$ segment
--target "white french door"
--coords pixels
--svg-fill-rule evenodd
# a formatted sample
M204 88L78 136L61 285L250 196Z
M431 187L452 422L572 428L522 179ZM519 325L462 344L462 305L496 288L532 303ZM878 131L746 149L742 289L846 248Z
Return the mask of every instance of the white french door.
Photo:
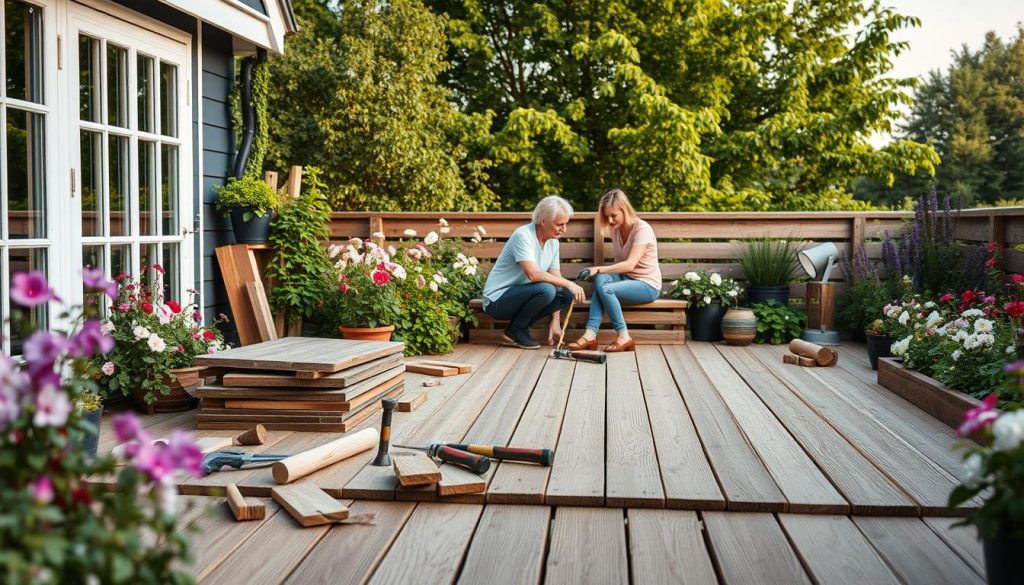
M71 231L77 236L76 266L102 267L110 275L124 274L162 281L166 299L184 300L193 282L194 264L192 218L192 129L187 80L191 79L191 50L189 44L135 25L120 18L72 2L68 8L67 49L71 159L75 174ZM163 275L146 268L155 264L163 266Z

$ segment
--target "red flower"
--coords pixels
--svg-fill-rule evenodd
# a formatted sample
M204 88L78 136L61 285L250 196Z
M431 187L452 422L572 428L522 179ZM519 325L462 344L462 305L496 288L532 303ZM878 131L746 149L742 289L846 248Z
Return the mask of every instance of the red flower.
M174 314L178 314L181 312L181 308L180 304L176 301L167 301L166 305Z
M950 301L954 298L954 294L950 292L949 292L939 297L939 302L946 302Z
M151 314L153 311L153 306L151 303L147 302L142 302L141 305L142 308L146 313Z
M183 346L179 345L178 345L176 349L179 352L183 352L184 350Z
M207 341L213 341L215 338L215 334L211 331L206 329L203 333L203 338Z
M340 292L345 293L347 293L350 287L346 284L342 283L339 288Z
M977 294L972 290L965 290L960 296L961 301L964 303L971 303L977 298Z
M119 281L125 279L130 279L131 275L124 273L119 273L113 277L114 282L115 281Z
M1015 300L1008 303L1003 308L1010 317L1015 319L1019 318L1024 315L1024 301L1019 300Z
M160 273L161 274L165 274L165 271L163 267L159 264L155 264L153 265L152 266L153 270Z
M1023 282L1024 282L1024 275L1018 273L1016 274L1012 274L1010 278L1014 283L1018 283L1019 284Z
M988 244L986 248L989 253L993 252L997 249L999 245L997 241L993 241Z
M997 258L993 257L988 259L985 263L986 266L991 268L995 266L996 264L996 259Z
M194 311L192 315L193 319L196 321L201 321L202 319L202 314L198 311Z
M386 271L382 270L375 270L371 275L373 280L376 284L381 286L386 285L390 281L390 277Z

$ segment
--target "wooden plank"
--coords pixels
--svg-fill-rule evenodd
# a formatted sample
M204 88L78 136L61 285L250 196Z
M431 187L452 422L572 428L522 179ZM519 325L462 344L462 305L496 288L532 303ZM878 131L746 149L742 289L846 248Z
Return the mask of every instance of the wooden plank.
M465 560L458 582L465 585L493 582L497 580L507 585L532 585L539 582L542 570L551 512L551 508L540 506L489 505L484 509Z
M712 552L717 562L723 581L727 583L771 583L788 584L811 583L779 525L773 515L761 513L705 512L703 516Z
M685 332L680 330L663 330L631 329L630 334L633 340L639 345L650 345L685 344ZM484 344L500 344L505 343L502 336L502 329L470 329L470 342ZM598 333L598 344L606 345L614 341L617 335L613 330L601 329ZM547 338L547 328L532 328L529 332L534 339L543 340ZM574 334L574 328L570 327L566 334L567 340ZM577 334L583 331L575 331Z
M813 579L819 583L869 583L881 585L888 584L896 585L901 582L892 572L852 521L847 516L834 516L779 514L779 520L803 563Z
M312 380L297 382L294 373L277 373L265 371L238 371L224 374L222 381L224 387L294 387L299 383L305 388L345 388L372 377L403 365L403 357L401 353L394 353L384 357Z
M272 498L298 522L304 527L309 527L338 522L348 519L349 509L312 483L296 483L272 488L271 493Z
M691 352L685 347L667 346L662 348L671 371L689 410L708 457L718 479L729 510L764 511L784 511L787 502L775 481L740 430L728 409Z
M307 410L347 412L350 403L346 402L269 400L241 400L225 400L222 408L246 410L267 410L271 411L284 410Z
M895 518L853 517L854 522L897 575L906 582L925 583L932 585L966 585L973 584L982 585L985 581L966 564L919 518Z
M458 373L461 374L471 373L473 370L473 365L465 363L436 360L421 360L417 363L428 365L446 367L453 367L458 369Z
M244 287L246 282L253 282L258 279L258 272L255 267L255 262L251 257L248 248L243 244L227 246L221 246L216 249L216 254L221 271L221 275L228 297L235 326L238 333L240 342L244 345L249 345L258 341L258 333L255 322L252 316L252 308Z
M405 364L406 371L411 372L424 374L437 377L444 377L457 375L460 373L458 367L450 367L430 365L420 362L414 362Z
M653 438L667 506L671 508L702 509L725 509L726 503L691 419L660 348L640 347L635 352Z
M441 473L435 461L428 455L422 452L415 453L396 453L392 458L394 472L401 485L405 487L435 484L441 480Z
M357 585L365 583L400 533L414 510L416 504L392 502L360 502L351 504L350 512L353 517L372 513L375 517L374 522L367 524L335 525L290 574L286 583L293 585Z
M926 517L921 519L973 570L980 576L986 576L983 546L974 526L953 526L961 520L951 518Z
M628 510L629 551L632 582L636 585L659 585L669 583L684 583L698 585L715 585L718 581L703 536L701 522L694 511Z
M288 337L196 357L193 364L205 366L331 373L368 362L404 350L404 344L396 342L370 341L358 341L338 339Z
M606 504L611 507L664 507L665 499L656 453L636 359L634 351L608 354L607 369L607 385L615 390L607 394L606 409Z
M915 503L841 435L813 410L800 400L778 379L773 376L746 348L732 347L718 347L720 351L743 377L749 386L786 427L829 479L851 504L853 514L917 515L918 511Z
M178 533L187 537L192 542L189 549L193 562L177 567L197 580L201 580L227 559L267 522L281 511L279 506L271 500L261 500L265 505L267 511L264 519L251 522L235 522L226 501L211 505L211 497L183 496L181 500L190 501L193 510L200 512L194 519L183 518L179 510ZM189 531L190 524L195 530Z
M442 477L437 485L437 496L446 497L446 501L452 501L451 496L465 496L469 494L483 494L487 488L487 479L483 476L459 466L448 464L443 464L440 469ZM398 499L402 499L405 494L401 489L395 493ZM473 499L483 502L483 496Z
M582 362L575 369L556 451L556 464L552 466L545 496L545 502L551 505L604 505L605 487L605 405L606 393L605 366Z
M437 504L423 503L418 505L371 579L370 584L392 585L452 582L457 575L461 561L472 537L484 506L467 504Z
M521 417L511 439L498 443L519 446L556 449L559 431L574 367L573 361L548 360ZM487 502L494 503L540 504L544 502L544 494L551 468L525 464L513 464L503 465L498 462L492 462L492 469L488 471L489 486L487 492ZM478 433L473 440L483 442L483 433Z
M260 520L264 519L266 514L266 507L261 501L251 498L247 499L242 496L235 484L228 484L226 491L226 501L234 517L237 521Z
M201 398L212 398L235 399L243 398L269 400L339 401L344 402L351 401L364 394L372 394L379 391L386 385L393 384L395 380L403 379L404 367L399 365L349 387L341 388L306 388L301 381L293 379L294 387L261 388L257 387L227 387L215 384L199 386L194 393Z
M301 192L301 185L303 170L301 166L297 165L294 165L290 167L287 179L287 196L292 199L295 199L299 197Z
M629 577L628 572L627 549L623 513L622 509L603 509L562 507L556 509L551 531L550 548L547 560L545 582L552 585L574 584L587 585L628 583Z
M960 426L967 411L980 406L980 401L962 392L953 389L919 372L905 369L891 358L880 358L878 364L877 383L954 429Z
M253 309L253 317L256 325L259 342L276 340L278 337L275 327L262 281L257 280L254 282L249 282L245 283L245 289L251 305Z
M428 395L424 392L413 393L404 395L398 402L396 408L400 412L410 412L416 409L420 405L426 401Z

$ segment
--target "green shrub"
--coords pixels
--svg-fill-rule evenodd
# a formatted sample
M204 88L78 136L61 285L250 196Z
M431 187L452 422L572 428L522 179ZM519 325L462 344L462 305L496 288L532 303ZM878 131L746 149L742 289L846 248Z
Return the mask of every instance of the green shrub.
M783 305L773 299L763 303L754 303L752 308L758 321L755 343L764 344L784 344L800 336L806 318L804 314Z
M229 178L228 183L216 188L217 196L216 202L217 208L224 211L225 217L231 210L247 208L243 218L247 222L257 217L261 217L277 209L281 203L278 194L268 185L263 180L247 176L240 179Z
M788 284L796 278L798 265L797 250L792 241L772 239L765 237L759 239L747 240L737 244L736 255L736 260L743 270L750 286L780 286Z

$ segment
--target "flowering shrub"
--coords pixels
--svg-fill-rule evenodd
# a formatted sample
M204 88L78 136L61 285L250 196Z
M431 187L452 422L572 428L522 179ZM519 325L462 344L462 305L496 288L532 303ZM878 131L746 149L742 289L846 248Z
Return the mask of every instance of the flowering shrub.
M186 434L174 434L167 445L153 446L131 413L120 416L115 424L119 440L126 441L127 465L118 469L112 456L90 459L74 444L84 432L96 431L71 404L85 400L85 393L97 390L87 362L99 352L110 352L115 342L97 320L98 303L88 303L80 314L64 313L61 317L74 324L70 333L36 331L25 341L23 358L27 364L21 370L9 356L0 353L0 565L7 583L191 583L192 578L172 568L178 559L188 560L188 542L177 527L175 474L181 469L199 475L202 455L197 445ZM22 308L37 307L57 299L41 273L15 275L10 297ZM89 271L84 280L88 293L115 295L116 285ZM91 487L82 481L89 475L117 473L117 490Z
M222 334L214 325L227 320L223 314L212 326L201 326L201 314L193 301L182 307L177 301L164 301L158 281L146 286L126 275L115 276L117 294L108 319L99 324L102 332L111 335L116 342L114 349L93 357L92 364L101 386L109 392L121 392L128 396L134 389L143 392L147 403L153 402L157 393L169 394L168 383L176 379L171 370L193 366L193 357L218 351L225 348ZM162 274L162 268L155 264L152 268Z
M1006 412L1000 413L995 410L997 395L993 393L986 397L980 406L967 412L957 434L974 437L978 444L965 449L961 483L950 495L949 506L955 507L982 493L986 496L981 508L961 523L976 525L981 536L988 539L1005 538L1024 538L1024 507L1021 503L1024 492L1024 409L1020 409L1019 401L1024 395L1024 360L1007 367L1011 380L1003 385L1002 395L1012 396L1015 402L1008 403Z
M686 272L682 278L674 281L668 293L673 298L689 300L692 307L702 307L710 304L717 300L723 308L734 304L741 290L734 280L717 273L709 273L702 269L695 272Z
M379 327L397 324L400 314L400 305L396 280L406 279L406 269L392 261L393 254L371 241L366 242L354 237L343 249L339 246L331 246L328 256L335 261L335 271L328 275L330 293L324 301L328 324L334 328L338 325L350 327Z
M873 323L879 319L882 308L894 298L901 298L905 293L906 282L897 278L884 278L877 264L869 258L862 244L851 259L844 254L840 259L839 265L847 284L836 300L836 321L840 329L852 333L855 337L862 332L880 326Z

